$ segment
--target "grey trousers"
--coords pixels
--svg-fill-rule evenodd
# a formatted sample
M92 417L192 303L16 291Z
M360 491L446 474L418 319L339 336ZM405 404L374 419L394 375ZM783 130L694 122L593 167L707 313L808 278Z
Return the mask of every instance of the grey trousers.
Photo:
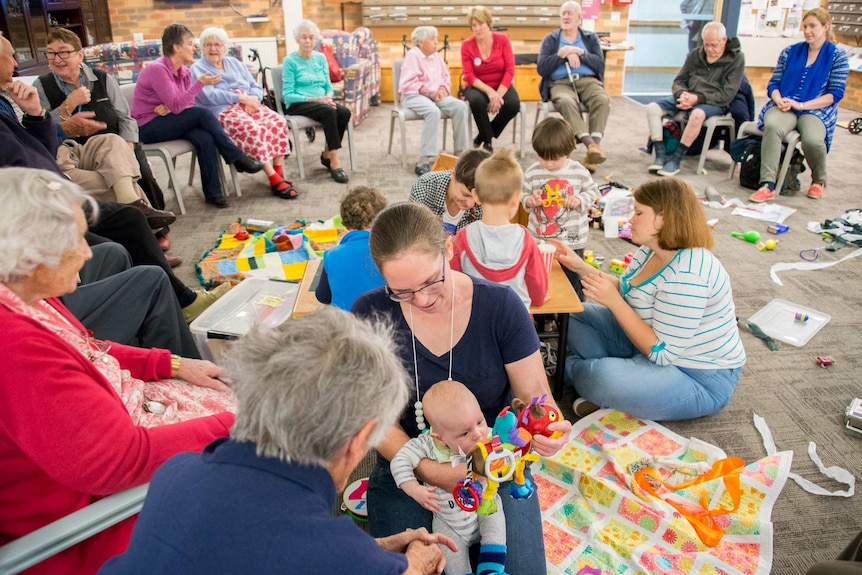
M553 81L550 86L550 97L556 108L571 126L578 138L587 135L603 137L610 113L610 98L604 90L603 84L596 77L581 77L576 80L574 89L567 78ZM579 110L579 102L583 102L589 112L588 125L583 119Z
M802 147L806 162L812 171L812 182L819 183L825 186L827 182L826 163L827 157L826 140L826 128L822 121L814 115L804 113L797 116L793 111L783 112L776 107L771 107L764 116L764 133L761 146L761 159L760 182L770 182L775 183L780 159L783 139L788 132L796 129L800 134Z
M81 323L99 339L145 348L167 349L180 356L197 359L201 357L168 278L161 268L154 266L132 266L128 252L119 244L108 242L92 246L93 258L86 262L80 273L82 282L76 291L61 298L63 303Z
M820 562L812 566L806 573L806 575L862 575L862 532L860 532L844 551L840 554L836 560Z
M440 546L446 558L445 574L450 575L460 575L469 574L473 572L470 562L469 552L471 545L478 543L506 545L506 523L500 495L496 493L495 498L499 510L491 515L477 515L477 528L471 532L466 532L462 529L455 529L447 522L444 515L436 512L432 520L432 528L434 533L440 533L452 539L458 547L458 552L453 552L445 546ZM468 513L456 508L455 513Z

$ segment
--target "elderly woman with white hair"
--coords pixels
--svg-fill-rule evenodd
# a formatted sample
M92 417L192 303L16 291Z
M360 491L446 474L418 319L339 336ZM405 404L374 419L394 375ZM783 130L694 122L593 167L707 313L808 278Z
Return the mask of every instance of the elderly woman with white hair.
M337 573L341 575L390 574L440 574L446 563L438 544L455 547L449 538L418 529L374 540L346 516L336 517L332 514L337 492L344 489L355 466L370 448L377 446L408 401L408 377L396 353L391 328L377 320L363 320L337 308L328 307L275 328L255 327L231 349L230 373L240 406L230 439L216 440L201 453L184 453L168 461L154 477L127 552L105 565L101 575L170 572L198 575L217 573Z
M225 55L230 43L227 33L221 28L211 27L204 30L199 37L203 58L191 66L192 75L196 79L206 74L220 77L219 81L214 84L205 86L195 99L197 104L210 110L215 114L228 137L245 153L264 164L263 168L269 180L272 193L281 199L295 199L298 195L292 184L284 179L283 166L284 158L289 152L287 123L284 117L260 103L264 95L263 89L253 78L246 65L235 58Z
M321 32L311 20L301 20L294 29L294 36L299 49L285 57L283 61L283 81L282 96L289 115L305 116L323 124L326 145L320 157L321 164L328 169L333 180L339 183L347 183L350 179L342 167L338 152L341 147L345 131L351 119L351 113L349 109L333 100L333 91L326 58L322 53L313 51Z
M454 150L456 156L468 148L467 122L469 121L469 108L466 102L453 96L451 90L451 76L447 65L437 50L438 30L433 26L419 26L413 30L411 37L413 46L407 53L403 61L398 89L402 97L402 105L423 118L423 128L420 143L420 156L415 168L416 174L420 176L430 171L431 165L438 154L438 124L441 117L451 118L453 122Z
M0 376L0 459L3 469L0 497L0 542L9 542L84 507L103 496L148 482L156 468L175 453L200 450L214 439L225 436L233 422L233 397L218 378L222 370L212 363L173 356L166 350L138 348L95 339L56 298L75 290L81 265L92 255L84 237L88 225L82 204L95 216L97 204L76 185L56 173L25 168L0 169L0 242L5 247L0 254L0 322L4 327L0 338L7 360ZM40 563L28 573L95 573L104 561L126 548L133 524L126 520Z

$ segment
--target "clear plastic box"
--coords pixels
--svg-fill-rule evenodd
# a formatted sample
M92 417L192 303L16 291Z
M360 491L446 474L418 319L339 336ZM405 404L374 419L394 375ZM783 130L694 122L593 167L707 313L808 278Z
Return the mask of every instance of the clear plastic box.
M796 304L779 298L775 298L748 319L752 323L756 324L768 335L774 339L798 347L803 346L831 320L831 316L827 314L802 305ZM804 314L808 320L802 321L795 319L797 314Z
M247 278L218 300L189 325L199 350L204 358L214 361L220 359L224 342L235 339L247 333L253 323L260 322L273 328L289 318L298 289L298 284L259 278Z

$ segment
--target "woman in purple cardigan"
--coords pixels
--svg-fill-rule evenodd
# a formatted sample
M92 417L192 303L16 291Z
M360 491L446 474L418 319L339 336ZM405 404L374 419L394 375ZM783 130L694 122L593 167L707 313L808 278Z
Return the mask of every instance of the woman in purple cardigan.
M193 144L197 153L206 202L223 209L229 205L222 191L218 173L219 168L217 153L240 172L255 173L263 169L263 164L246 155L225 134L216 118L211 111L195 106L195 98L204 87L218 83L222 77L205 73L194 82L187 66L193 62L194 49L194 38L190 30L182 24L174 23L165 28L162 37L162 47L164 56L142 70L137 81L131 115L138 122L140 141L148 144L177 139L186 139Z

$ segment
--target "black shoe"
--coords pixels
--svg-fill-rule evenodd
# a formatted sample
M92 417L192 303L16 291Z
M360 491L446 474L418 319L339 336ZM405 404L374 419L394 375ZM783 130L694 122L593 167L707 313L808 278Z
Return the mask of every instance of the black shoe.
M248 155L244 154L242 157L233 163L237 171L253 174L263 170L264 164L254 159Z
M332 179L338 183L348 183L349 178L345 171L341 168L331 169L330 174Z
M490 142L486 142L482 144L483 149L487 151L488 153L493 154L494 150L491 143Z
M325 168L329 170L331 167L331 160L328 158L324 157L323 153L321 153L320 158L320 162Z
M477 136L473 141L473 147L476 148L480 147L481 146L483 142L482 141L481 136Z
M430 164L425 163L423 164L416 165L414 170L416 174L416 175L421 176L427 173L431 170L431 168Z
M128 205L136 208L144 214L151 229L158 229L168 226L176 221L176 216L172 212L163 210L158 210L150 206L144 201L140 199Z
M205 200L206 203L213 205L221 209L229 207L229 203L224 196L219 196L214 198L207 197Z

